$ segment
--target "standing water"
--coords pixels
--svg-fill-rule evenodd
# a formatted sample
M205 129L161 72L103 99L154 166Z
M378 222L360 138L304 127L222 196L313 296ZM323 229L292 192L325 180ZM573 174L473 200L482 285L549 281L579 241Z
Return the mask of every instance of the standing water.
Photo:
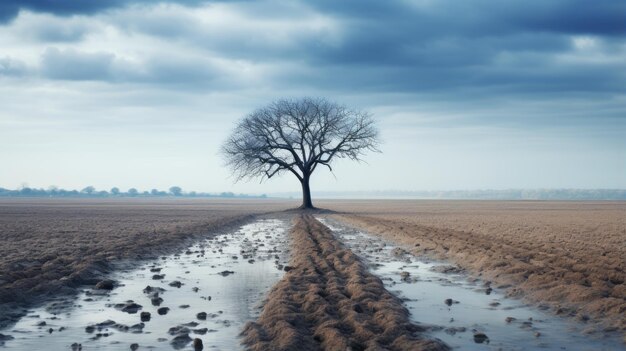
M472 281L456 267L414 256L400 247L380 238L346 226L330 219L317 218L329 227L340 240L369 264L371 271L383 280L387 289L404 300L414 322L431 325L431 335L440 339L455 349L470 350L533 350L537 349L556 350L624 350L624 345L616 335L590 336L583 335L584 324L550 315L513 299L505 298L503 290L478 281Z
M287 257L286 223L279 220L261 220L242 227L237 231L212 237L192 246L178 254L163 257L153 262L148 262L136 269L114 273L110 278L119 282L120 286L111 291L86 290L75 299L66 299L49 303L31 311L12 327L0 332L14 338L5 342L4 348L12 350L114 350L150 349L165 350L179 349L192 350L195 337L201 340L205 350L240 350L239 333L245 323L256 318L260 310L260 305L269 289L281 278Z

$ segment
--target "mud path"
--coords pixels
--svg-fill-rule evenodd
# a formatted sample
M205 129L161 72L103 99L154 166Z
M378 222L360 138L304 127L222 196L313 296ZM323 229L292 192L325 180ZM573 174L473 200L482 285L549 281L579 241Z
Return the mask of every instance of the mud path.
M239 226L267 213L284 210L290 206L283 202L185 199L26 199L0 199L0 329L8 326L24 315L24 310L36 306L41 302L60 296L76 296L82 287L95 285L106 275L120 268L120 262L172 254L217 231L235 229Z
M389 219L359 215L343 214L335 217L341 221L409 247L412 254L448 260L458 264L475 276L505 290L508 297L521 298L544 310L550 310L555 314L572 318L588 325L584 333L593 334L620 331L626 343L626 288L624 268L623 245L617 245L613 251L602 251L590 244L579 243L580 249L572 249L572 243L557 243L541 245L540 239L526 238L525 234L519 234L517 240L499 238L478 233L429 226L418 224L418 219L407 217Z
M290 268L279 283L274 286L258 320L247 324L242 333L245 345L252 350L447 350L448 346L437 340L430 340L421 335L427 328L410 323L409 313L400 300L386 290L381 280L370 273L356 255L337 241L330 230L307 213L297 217L290 234L292 242Z
M319 217L319 221L331 229L334 235L365 262L372 273L381 278L387 289L402 300L411 313L411 320L432 325L429 335L440 339L454 349L471 350L515 350L557 349L575 351L598 350L623 350L625 346L621 343L618 333L599 333L587 336L581 332L587 327L584 323L551 315L524 303L518 299L505 298L503 289L467 275L463 269L445 262L414 255L409 252L411 247L403 246L349 226L329 217Z
M239 334L245 323L258 317L261 304L272 285L282 277L289 256L287 231L290 221L281 219L260 219L233 230L213 234L174 254L153 259L136 261L128 269L115 271L106 277L112 282L112 290L85 288L76 298L58 296L45 302L42 306L26 311L27 315L10 328L0 329L0 349L17 350L109 350L147 349L168 350L234 350L241 349Z

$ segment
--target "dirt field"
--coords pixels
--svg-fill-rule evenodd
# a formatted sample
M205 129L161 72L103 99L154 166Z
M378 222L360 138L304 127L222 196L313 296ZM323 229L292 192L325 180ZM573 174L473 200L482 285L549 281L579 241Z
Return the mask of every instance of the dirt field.
M562 315L574 317L589 324L589 333L602 328L607 331L617 330L626 335L626 202L512 202L490 201L317 201L317 206L333 210L338 219L411 247L413 252L451 260L495 287L507 289L509 295L522 298ZM35 199L0 199L0 326L8 324L23 312L15 307L26 306L50 295L73 292L82 285L96 283L102 274L112 270L112 263L169 253L203 234L243 223L256 215L297 207L297 202L263 200L113 199L109 200ZM429 347L439 347L415 336L419 329L407 322L406 311L358 261L355 256L310 219L303 219L293 228L295 268L273 290L264 314L245 331L246 340L251 347L259 350L280 347L311 339L321 346L351 345L357 348L373 348L367 341L373 338L377 344L390 348L422 343ZM279 320L305 320L305 329L276 328ZM382 308L391 311L386 319L377 314ZM287 211L284 216L298 215L298 211ZM373 291L381 299L369 300ZM284 344L271 344L272 337Z
M371 274L355 254L336 240L329 229L309 215L298 215L290 234L292 238L292 258L289 264L293 267L271 291L262 313L257 321L247 325L243 332L244 342L249 349L258 351L271 350L390 350L449 350L443 343L419 337L419 333L425 329L410 323L408 310L404 307L401 300L387 291L380 279Z
M295 203L267 200L161 199L0 199L0 326L5 325L22 313L16 307L28 305L50 294L71 293L76 287L97 282L100 274L109 271L112 263L124 259L132 259L167 252L187 243L196 236L250 219L251 215L294 207Z
M509 295L524 298L542 307L549 308L557 314L569 315L590 324L589 332L596 331L598 326L606 330L619 330L626 335L626 202L512 202L490 201L327 201L319 205L342 213L338 217L352 224L412 247L414 252L452 260L475 275L507 289Z

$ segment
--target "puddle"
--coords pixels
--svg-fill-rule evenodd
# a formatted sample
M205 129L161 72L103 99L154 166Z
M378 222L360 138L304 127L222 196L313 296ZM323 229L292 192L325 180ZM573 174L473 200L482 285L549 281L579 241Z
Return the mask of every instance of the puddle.
M15 325L0 332L15 339L5 341L4 348L19 350L78 350L78 343L85 350L130 350L133 343L137 343L140 350L148 349L167 350L178 349L193 350L192 339L201 338L205 350L228 350L241 349L238 335L245 323L257 317L260 312L260 305L269 290L283 275L283 267L288 259L287 223L279 220L261 220L242 227L238 230L199 242L178 254L163 257L151 262L141 262L139 268L114 273L110 277L123 285L103 295L94 294L95 290L85 290L76 299L56 301L32 310ZM142 321L141 312L150 312L150 319ZM169 308L168 314L160 315L158 309L164 307ZM129 299L142 307L133 314L137 306L127 302ZM143 292L148 285L153 288ZM173 345L175 339L181 342Z
M453 266L439 262L430 261L411 255L397 246L383 239L348 227L332 219L317 218L334 231L336 236L369 264L371 271L383 280L387 289L405 300L405 304L411 312L411 319L422 324L433 325L432 336L442 340L455 349L470 350L527 350L531 349L584 350L624 350L624 346L617 335L584 335L585 324L553 316L524 304L517 300L505 298L501 289L478 282L469 281L467 276L453 270Z

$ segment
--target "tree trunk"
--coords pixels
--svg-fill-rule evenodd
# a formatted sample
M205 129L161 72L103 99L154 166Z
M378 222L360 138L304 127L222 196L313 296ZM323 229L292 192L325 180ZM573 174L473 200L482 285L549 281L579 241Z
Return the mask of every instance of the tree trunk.
M301 181L303 194L302 198L303 200L302 204L300 208L305 209L309 209L314 208L312 203L310 191L309 181L309 177L307 176L305 177L304 177L302 181Z

